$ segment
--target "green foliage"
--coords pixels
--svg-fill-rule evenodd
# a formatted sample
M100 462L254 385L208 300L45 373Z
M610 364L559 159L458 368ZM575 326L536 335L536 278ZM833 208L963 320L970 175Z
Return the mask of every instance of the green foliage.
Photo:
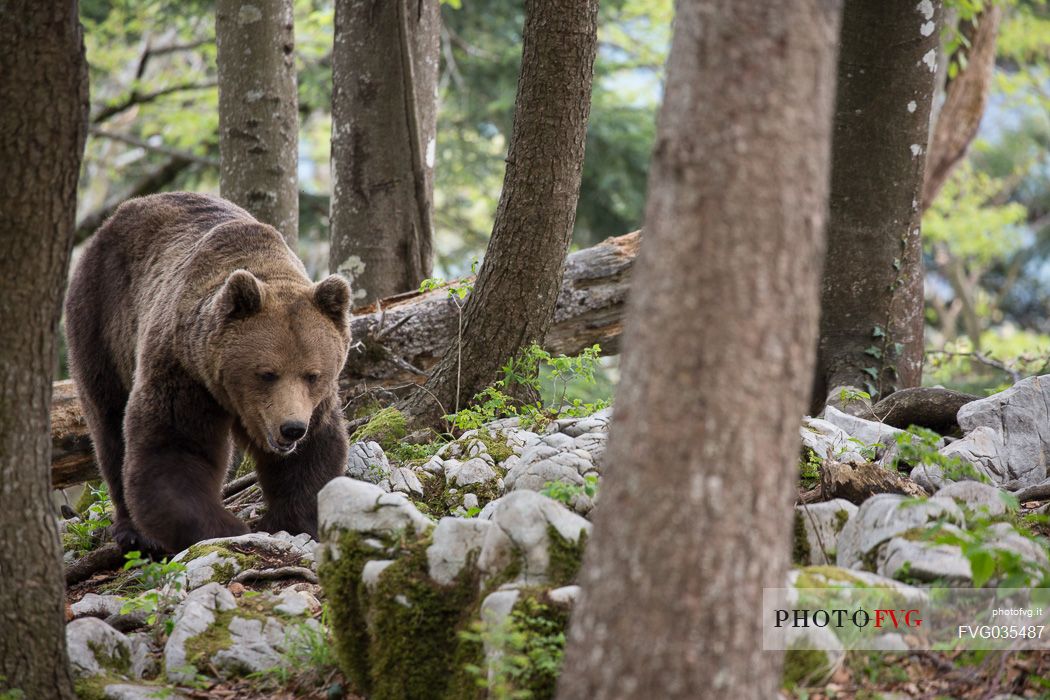
M147 621L150 626L154 625L167 608L173 606L178 600L184 581L185 565L179 562L169 562L166 558L159 562L143 557L140 551L132 551L125 554L125 563L122 569L134 573L127 585L133 591L141 591L140 595L125 602L121 609L122 614L133 612L144 612L148 614ZM175 622L169 618L164 620L166 630L169 635Z
M489 698L496 700L536 700L553 697L556 684L563 662L567 616L563 612L532 597L524 597L514 608L506 620L497 625L475 624L460 633L460 638L465 642L501 650L490 667L468 663L465 668L478 687L487 690Z
M822 461L818 454L811 449L803 447L802 454L800 460L800 481L802 486L806 488L811 488L820 482Z
M0 700L25 700L25 695L22 690L15 688L9 688L7 682L6 676L0 675Z
M903 466L913 467L924 465L939 468L946 479L956 481L968 479L988 483L988 478L979 472L969 463L954 455L946 455L940 452L938 446L941 436L929 429L913 425L904 432L897 435L896 440L898 451L894 459L894 467L899 469Z
M103 481L95 485L91 484L86 484L87 507L82 512L80 522L69 522L62 542L65 549L74 551L77 555L81 555L92 550L100 544L102 536L112 523L110 515L112 507L108 492L108 488Z
M1032 588L1043 588L1050 584L1050 570L1034 562L1024 558L1018 553L995 544L997 533L991 527L1003 520L986 516L977 516L970 519L966 530L949 530L938 524L927 529L923 534L924 538L942 544L958 546L970 563L973 588L980 588L991 582L1001 589ZM1044 549L1050 546L1044 538L1033 535L1022 528L1018 528L1019 534L1034 540Z
M563 402L567 392L575 385L593 384L600 356L600 346L594 345L575 357L553 356L534 343L502 367L503 378L474 397L471 406L445 417L454 430L463 431L477 429L499 418L518 417L523 427L537 427L563 416L582 417L606 407L609 402L602 400L586 403L577 398L567 405ZM520 401L505 392L520 386L538 393L541 388L541 371L546 371L551 378L555 391L553 400L548 403L541 401L530 403Z
M584 477L584 484L575 484L559 481L547 481L539 493L567 505L571 505L573 499L580 495L585 495L593 499L597 494L599 483L597 476L592 474Z

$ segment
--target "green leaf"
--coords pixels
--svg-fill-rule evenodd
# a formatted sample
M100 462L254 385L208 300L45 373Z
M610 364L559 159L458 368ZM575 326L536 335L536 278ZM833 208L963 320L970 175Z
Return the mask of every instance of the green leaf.
M992 554L986 550L981 549L972 553L969 558L970 562L974 588L980 588L995 574L995 560Z

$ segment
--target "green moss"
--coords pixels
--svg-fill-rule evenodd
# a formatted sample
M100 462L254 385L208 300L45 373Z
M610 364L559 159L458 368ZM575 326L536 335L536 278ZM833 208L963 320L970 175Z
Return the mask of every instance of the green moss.
M375 441L386 451L393 451L399 446L400 442L407 434L407 423L403 414L394 407L389 407L376 412L365 425L358 429L351 437L351 442L368 441Z
M426 550L431 541L429 535L403 545L398 557L381 575L374 591L369 592L360 578L367 561L385 556L365 544L357 533L345 533L338 544L339 558L334 560L326 551L318 571L328 599L340 667L360 692L376 699L443 697L450 674L451 665L459 655L457 632L477 602L476 571L473 566L465 567L463 577L449 586L441 586L429 578Z
M429 578L426 551L431 538L425 537L408 546L404 554L383 572L373 593L369 596L370 668L371 698L383 700L448 697L446 691L459 640L458 632L477 599L476 568L467 566L460 578L448 586L441 586Z
M808 588L851 587L862 587L866 585L858 578L850 574L848 570L829 565L827 566L810 566L801 568L794 587L802 589Z
M255 463L252 457L246 452L236 470L235 475L238 478L245 476L255 471Z
M842 531L850 518L849 512L844 509L841 509L835 512L835 532L838 533Z
M255 568L260 564L261 560L258 556L242 553L222 544L197 545L192 546L188 549L187 556L182 560L183 564L214 552L218 553L221 557L235 560L241 570ZM219 575L221 570L227 569L231 579L233 575L232 565L217 564L213 567Z
M127 648L119 644L111 654L101 645L92 641L88 641L88 646L100 666L107 671L124 676L125 676L131 671L131 661L130 654Z
M124 681L112 678L107 675L96 675L77 679L74 682L74 691L80 700L108 700L105 691L105 687L114 683Z
M786 651L784 661L783 684L788 687L808 684L826 675L829 669L827 652L821 650L793 648Z
M185 641L185 650L187 663L199 668L199 664L208 660L218 651L229 649L232 645L232 636L229 630L229 625L233 618L237 616L245 617L238 609L215 612L215 621L206 631Z
M362 570L369 560L382 557L381 553L364 545L359 534L348 532L342 535L336 547L339 554L337 559L332 557L327 549L323 550L318 572L328 601L331 625L336 646L336 652L340 667L360 693L367 694L371 688L369 669L369 638L365 613L367 609L365 588L361 579Z
M793 535L792 558L795 563L804 566L810 564L811 550L805 527L803 515L796 510L794 516Z
M97 499L95 493L101 486L103 482L97 480L88 482L83 485L83 489L74 507L75 511L82 516L86 514L90 506L95 503Z
M582 532L578 542L574 542L563 537L553 525L548 525L549 551L548 577L552 586L556 587L570 584L574 581L581 565L587 537L586 533Z
M514 454L513 450L507 445L506 436L502 431L491 432L487 430L483 429L478 431L475 438L484 444L488 453L490 454L496 463L502 462Z

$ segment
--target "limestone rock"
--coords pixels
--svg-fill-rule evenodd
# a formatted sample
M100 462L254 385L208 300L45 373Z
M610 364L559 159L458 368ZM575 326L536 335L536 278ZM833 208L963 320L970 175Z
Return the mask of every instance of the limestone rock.
M378 443L369 441L353 443L349 449L346 475L352 478L377 484L390 476L391 470L389 461L382 448Z
M1047 459L1050 448L1050 375L1024 379L1005 391L965 404L957 414L959 425L967 434L981 427L989 428L997 435L1002 446L1002 462L1005 469L1001 481L1019 480L1025 487L1036 484L1047 478Z
M555 501L532 491L517 490L495 501L488 514L493 527L487 530L478 563L484 577L490 579L516 569L518 582L524 585L561 584L569 583L564 578L575 574L584 542L591 529L591 524Z
M128 638L96 617L84 617L72 621L66 627L66 640L73 677L81 678L114 672L124 675L131 674L132 647Z
M119 613L126 599L120 596L112 595L100 595L93 593L87 593L82 599L71 605L71 611L75 618L88 616L103 619Z
M937 491L935 496L941 498L951 498L968 510L989 516L1004 515L1007 511L1007 504L1003 497L1005 493L996 487L974 481L961 481L946 485Z
M327 484L318 495L319 527L323 537L330 538L337 530L371 534L383 537L395 536L407 529L411 529L418 535L433 527L433 522L419 511L402 493L387 493L375 485L345 477L338 477Z
M849 519L857 513L857 506L843 499L834 500L808 505L798 505L795 510L796 526L794 546L797 562L804 565L821 565L834 563L839 535Z
M957 584L969 582L972 578L970 563L958 546L893 537L879 551L876 568L880 575L895 578L907 578L924 582L940 581Z
M448 517L439 521L432 534L432 543L426 550L429 575L433 580L442 585L451 585L467 564L476 558L481 549L488 531L495 526L491 521Z
M186 599L176 610L174 617L174 627L164 649L165 672L168 680L177 683L185 683L194 679L196 670L187 657L186 642L205 633L216 622L216 613L236 609L237 605L231 593L221 585L213 582L205 585L190 593Z
M891 494L879 494L870 498L862 504L855 516L848 521L838 540L837 566L849 568L860 568L879 546L896 536L916 528L921 528L942 518L961 527L964 523L963 513L953 500L941 498L933 498L922 500Z

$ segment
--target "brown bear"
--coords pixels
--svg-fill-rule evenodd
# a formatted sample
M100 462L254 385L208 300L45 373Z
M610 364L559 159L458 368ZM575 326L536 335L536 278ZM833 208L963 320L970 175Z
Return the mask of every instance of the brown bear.
M175 552L203 539L243 534L248 527L222 506L221 491L235 442L253 457L268 511L257 524L259 530L317 534L317 491L346 468L348 440L336 385L349 348L349 287L338 275L314 284L278 232L231 203L212 196L172 192L131 200L121 205L87 244L72 280L66 305L69 357L98 460L115 507L113 537L126 551Z

